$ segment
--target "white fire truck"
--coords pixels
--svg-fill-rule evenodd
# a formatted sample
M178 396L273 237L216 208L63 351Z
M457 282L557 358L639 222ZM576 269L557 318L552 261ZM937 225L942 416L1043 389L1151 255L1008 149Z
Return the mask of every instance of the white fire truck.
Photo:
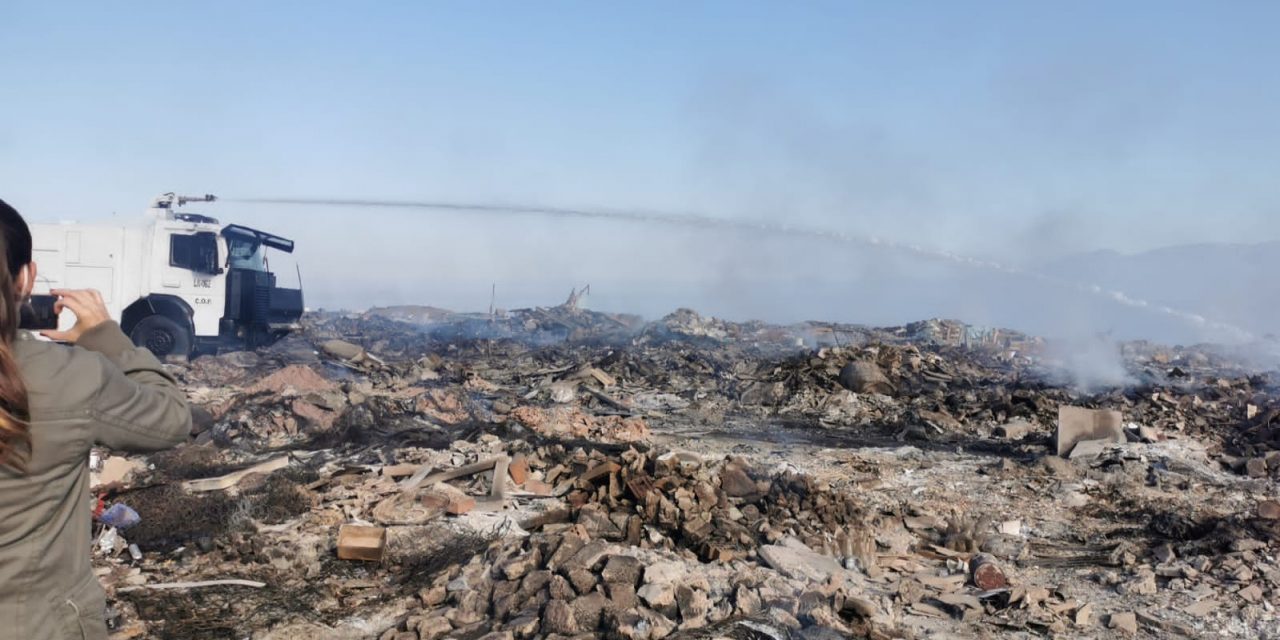
M224 349L253 348L271 343L296 328L304 308L299 272L299 289L278 288L276 275L269 270L268 249L293 253L293 241L237 224L222 225L216 218L177 210L191 202L215 202L215 196L186 197L168 193L155 199L143 224L129 227L63 223L32 223L34 258L38 268L37 295L59 288L91 288L100 291L111 313L134 342L163 357L211 353ZM57 322L64 329L71 325L74 317L66 310Z

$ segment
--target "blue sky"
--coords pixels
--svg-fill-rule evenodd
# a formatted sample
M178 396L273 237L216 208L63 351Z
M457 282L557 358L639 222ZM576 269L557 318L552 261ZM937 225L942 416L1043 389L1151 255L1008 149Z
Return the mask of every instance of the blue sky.
M512 202L701 212L718 216L787 221L908 240L940 249L1022 263L1097 247L1132 251L1198 241L1249 242L1280 239L1280 199L1275 180L1280 143L1278 4L1238 2L811 2L602 3L574 2L204 2L58 3L9 0L0 7L0 195L34 218L132 217L159 191L212 192L226 197L319 196ZM329 304L418 301L487 307L488 282L510 283L514 306L593 280L613 307L627 306L625 294L656 297L652 307L699 302L699 294L771 278L783 283L831 270L790 244L758 246L757 240L594 223L365 211L316 211L226 203L210 212L295 237L319 299ZM359 256L362 270L331 259L334 254ZM767 295L741 313L771 307Z

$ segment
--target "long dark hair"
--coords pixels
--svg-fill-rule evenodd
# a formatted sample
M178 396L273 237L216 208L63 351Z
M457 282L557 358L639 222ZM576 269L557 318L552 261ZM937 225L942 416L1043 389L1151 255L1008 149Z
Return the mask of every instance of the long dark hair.
M13 349L21 316L21 305L14 275L31 260L31 238L29 229L16 210L0 200L0 466L9 466L23 471L30 452L28 392L17 365Z

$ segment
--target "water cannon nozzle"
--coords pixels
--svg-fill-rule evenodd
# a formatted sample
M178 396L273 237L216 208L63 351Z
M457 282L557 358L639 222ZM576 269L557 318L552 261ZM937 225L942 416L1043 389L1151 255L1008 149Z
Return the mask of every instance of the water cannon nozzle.
M182 206L190 202L215 202L218 198L214 195L210 194L206 194L202 196L177 196L177 202L178 206Z

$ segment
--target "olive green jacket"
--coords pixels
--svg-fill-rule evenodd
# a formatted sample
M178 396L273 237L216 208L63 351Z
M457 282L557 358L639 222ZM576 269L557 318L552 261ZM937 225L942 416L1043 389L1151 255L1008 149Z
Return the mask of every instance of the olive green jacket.
M24 332L12 348L29 393L31 449L25 472L0 467L0 640L107 639L104 592L90 569L92 521L88 457L91 446L100 445L123 451L154 451L173 446L187 439L191 424L190 410L176 382L148 350L135 347L113 321L86 332L74 348L37 340Z

